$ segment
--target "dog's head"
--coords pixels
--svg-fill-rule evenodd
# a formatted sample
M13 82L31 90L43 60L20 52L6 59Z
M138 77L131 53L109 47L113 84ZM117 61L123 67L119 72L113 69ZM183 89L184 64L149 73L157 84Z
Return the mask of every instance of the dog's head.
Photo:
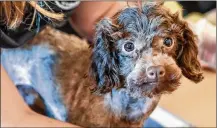
M111 19L104 19L99 22L96 29L96 33L95 46L93 51L91 68L92 70L92 74L95 78L97 85L96 89L102 93L110 91L113 87L125 87L134 95L145 95L160 94L166 92L171 92L179 86L179 82L182 75L195 82L200 82L203 78L200 64L197 58L198 52L196 37L186 22L180 18L178 13L173 14L163 7L162 3L150 2L143 6L142 11L135 7L136 8L127 8L119 12Z

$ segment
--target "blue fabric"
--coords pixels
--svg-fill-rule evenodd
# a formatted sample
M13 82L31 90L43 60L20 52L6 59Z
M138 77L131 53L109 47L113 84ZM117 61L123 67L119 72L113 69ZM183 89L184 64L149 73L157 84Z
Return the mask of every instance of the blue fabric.
M144 126L142 127L146 128L155 127L159 128L163 128L163 126L159 123L153 119L152 118L148 118L144 123Z
M58 84L55 80L55 74L53 70L53 68L56 62L57 58L57 57L54 51L49 48L49 46L45 45L39 45L26 49L19 48L13 49L2 49L1 57L1 61L8 74L16 86L20 85L24 85L26 87L24 88L20 88L20 91L28 91L35 90L42 98L44 102L46 109L46 114L52 118L54 118L62 121L66 121L67 117L67 111L61 99L59 92L59 88ZM25 95L25 93L21 93L27 103L31 105L33 103L35 98L34 95Z

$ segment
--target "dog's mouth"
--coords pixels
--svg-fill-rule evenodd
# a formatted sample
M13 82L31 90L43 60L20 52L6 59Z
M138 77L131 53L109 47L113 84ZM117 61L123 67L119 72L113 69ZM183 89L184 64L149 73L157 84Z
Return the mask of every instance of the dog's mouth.
M144 87L155 86L161 81L155 80L157 81L148 81L141 83L140 83L134 84L139 87Z
M133 97L143 97L147 95L153 91L159 84L159 81L152 81L140 82L142 83L137 82L133 81L135 82L131 82L131 85L130 83L128 87L129 91L128 89L130 95Z
M156 81L152 81L148 82L145 82L140 85L141 86L151 86L156 85L160 82Z
M132 87L137 87L142 88L147 87L156 86L161 82L163 81L158 80L154 79L156 80L131 80L133 79L129 80L129 84L127 85L130 85Z

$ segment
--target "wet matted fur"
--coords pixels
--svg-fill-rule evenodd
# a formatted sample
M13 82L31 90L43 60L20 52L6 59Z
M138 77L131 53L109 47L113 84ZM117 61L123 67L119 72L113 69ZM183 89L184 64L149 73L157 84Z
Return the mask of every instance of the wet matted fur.
M117 13L114 17L102 19L97 25L94 46L90 46L85 42L73 36L55 30L48 27L41 32L32 42L32 44L25 47L13 50L3 50L2 55L2 62L7 71L16 85L30 86L37 92L42 99L45 105L45 113L51 117L64 121L86 127L128 127L130 126L139 127L155 108L162 94L174 91L180 84L180 80L182 75L195 82L200 82L203 78L200 65L197 58L198 51L196 37L188 26L187 22L180 18L178 13L174 14L171 13L159 3L153 2L149 2L144 5L142 10L133 7L124 9ZM25 99L30 105L33 98L31 97Z

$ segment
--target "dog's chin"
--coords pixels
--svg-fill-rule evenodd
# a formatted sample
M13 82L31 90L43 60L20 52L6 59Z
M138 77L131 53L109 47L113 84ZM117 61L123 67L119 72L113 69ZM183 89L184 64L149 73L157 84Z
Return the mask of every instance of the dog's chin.
M138 98L149 96L152 92L158 85L160 83L156 82L146 82L148 83L144 83L137 85L128 85L127 90L128 93L131 97Z

